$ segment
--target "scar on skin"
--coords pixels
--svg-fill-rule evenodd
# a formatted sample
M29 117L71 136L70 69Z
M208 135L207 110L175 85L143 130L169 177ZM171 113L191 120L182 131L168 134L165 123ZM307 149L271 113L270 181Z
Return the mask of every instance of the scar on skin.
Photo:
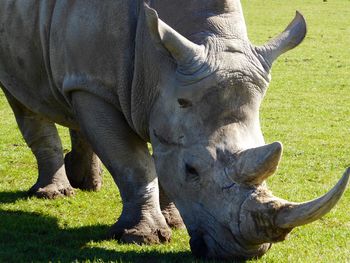
M237 183L232 183L231 185L224 187L222 187L222 190L226 190L231 188Z

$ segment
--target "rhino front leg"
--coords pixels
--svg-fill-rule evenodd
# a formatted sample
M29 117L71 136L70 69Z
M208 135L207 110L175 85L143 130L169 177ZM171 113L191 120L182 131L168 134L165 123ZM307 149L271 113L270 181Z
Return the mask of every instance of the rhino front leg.
M15 115L18 126L27 144L31 149L36 158L38 167L39 175L36 183L30 188L29 193L38 197L51 199L62 196L71 196L74 192L70 184L66 175L64 164L62 146L56 127L53 123L46 120L26 108L5 90L5 94L10 105Z
M158 183L155 171L153 160L148 151L146 143L137 136L128 125L123 115L115 107L101 99L91 94L83 92L73 92L72 95L73 106L76 113L77 119L82 130L91 143L93 148L112 175L119 189L123 203L123 207L122 212L118 220L112 227L110 231L110 236L127 243L150 244L165 242L169 241L171 236L171 231L166 222L160 210L159 201Z
M177 229L181 229L185 228L185 226L178 210L175 205L169 198L164 191L161 185L159 185L159 199L160 203L161 211L168 225L172 228Z
M99 159L92 149L90 145L80 132L76 131L70 129L70 133L72 149L64 158L66 171L69 181L73 187L83 189L81 190L97 191L101 189L102 183L102 168L101 163Z

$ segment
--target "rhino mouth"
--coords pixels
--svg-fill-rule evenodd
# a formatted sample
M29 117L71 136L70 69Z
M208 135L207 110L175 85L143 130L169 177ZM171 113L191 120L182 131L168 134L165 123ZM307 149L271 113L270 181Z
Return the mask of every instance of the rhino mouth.
M213 215L204 208L205 214L204 216L209 219L208 223L200 226L197 229L189 230L190 237L190 247L193 254L198 258L205 259L242 260L261 257L271 246L272 244L268 243L260 244L248 244L242 237L240 233L235 234L235 230L230 228L230 222L226 227L225 223L221 222ZM238 233L240 228L238 227Z
M272 245L269 243L261 245L255 245L247 246L241 243L229 229L224 228L226 233L223 241L221 242L216 239L210 232L206 232L198 231L195 233L191 234L190 243L190 247L192 252L194 256L198 258L203 259L242 260L261 257Z
M191 236L190 242L190 246L191 250L195 257L203 259L209 258L216 258L216 259L220 258L224 259L231 255L231 251L230 251L219 243L216 240L213 236L208 233L203 233L197 234L199 233L196 234Z

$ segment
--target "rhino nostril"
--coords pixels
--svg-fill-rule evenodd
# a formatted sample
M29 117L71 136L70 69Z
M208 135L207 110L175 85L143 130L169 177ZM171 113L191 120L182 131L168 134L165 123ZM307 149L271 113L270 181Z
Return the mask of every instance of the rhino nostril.
M198 176L198 173L196 169L192 166L186 163L185 166L186 171L186 175L191 176Z
M203 236L199 235L201 236L195 236L191 237L190 242L190 246L191 250L194 255L195 256L199 258L204 258L206 257L208 252L208 248L204 240Z

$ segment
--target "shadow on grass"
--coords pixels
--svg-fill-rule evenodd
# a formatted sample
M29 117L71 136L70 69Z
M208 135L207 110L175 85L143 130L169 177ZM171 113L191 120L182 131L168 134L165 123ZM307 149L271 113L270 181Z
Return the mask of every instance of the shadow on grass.
M104 241L110 226L106 225L101 225L87 226L67 229L63 229L58 226L58 220L54 217L47 216L39 213L34 213L19 211L8 211L0 209L0 262L71 262L75 261L94 262L153 262L205 262L207 263L220 261L206 261L196 260L190 252L174 252L150 250L146 252L130 251L116 251L105 248L89 247L88 242L99 242ZM16 191L14 192L0 192L0 204L14 203L18 200L29 198L27 191Z
M17 201L18 200L25 199L29 197L28 192L26 191L13 191L9 192L0 192L0 204L13 203Z
M192 262L194 259L189 252L182 252L178 253L166 252L163 253L155 251L145 252L134 252L130 251L124 252L113 251L101 248L92 248L85 245L90 241L102 241L109 227L105 225L88 226L79 228L65 229L60 229L55 218L35 213L31 213L18 211L8 211L0 210L0 262L36 262L40 261L45 262L51 261L56 262L71 262L76 260L81 261L107 261L130 262Z

